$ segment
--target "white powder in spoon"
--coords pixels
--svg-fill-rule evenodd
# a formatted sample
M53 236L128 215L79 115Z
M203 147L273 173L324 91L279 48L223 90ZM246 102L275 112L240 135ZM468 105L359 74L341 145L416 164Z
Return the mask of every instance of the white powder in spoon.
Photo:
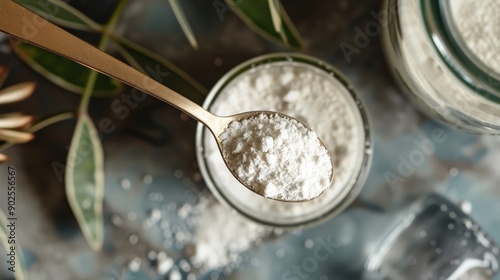
M321 144L315 132L309 129L297 121L277 114L269 116L265 114L261 114L256 117L232 122L220 136L222 141L223 155L227 162L228 166L245 185L257 193L269 198L287 201L300 201L314 199L324 192L330 185L330 179L332 172L332 164L327 150Z

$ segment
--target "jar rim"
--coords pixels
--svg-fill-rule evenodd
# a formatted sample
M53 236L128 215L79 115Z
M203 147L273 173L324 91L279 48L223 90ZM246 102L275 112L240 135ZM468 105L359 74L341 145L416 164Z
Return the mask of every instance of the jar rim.
M196 132L196 152L198 163L202 176L211 192L217 199L221 203L235 210L240 214L253 221L262 224L275 227L288 228L302 227L317 224L325 221L339 213L352 203L361 190L367 177L371 164L372 155L371 154L372 145L371 141L370 124L365 107L358 94L347 80L337 69L325 62L313 57L307 55L295 53L274 53L255 57L240 64L229 71L218 81L210 91L203 104L204 109L208 109L225 87L235 78L240 74L256 66L276 62L301 62L308 65L314 66L334 76L344 87L357 106L363 128L359 128L364 132L364 139L365 145L360 166L359 172L353 174L354 182L347 193L342 200L327 211L311 218L298 221L276 221L272 222L264 219L258 219L255 215L251 215L245 211L242 207L238 207L220 188L215 181L208 167L204 153L204 138L206 131L202 124L198 124Z

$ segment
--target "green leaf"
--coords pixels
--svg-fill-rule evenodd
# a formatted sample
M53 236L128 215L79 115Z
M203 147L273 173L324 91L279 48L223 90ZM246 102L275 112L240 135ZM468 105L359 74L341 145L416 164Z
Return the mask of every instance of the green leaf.
M104 193L104 158L102 145L97 130L88 114L88 108L91 97L97 86L99 75L97 72L93 71L86 76L85 84L80 102L78 120L71 143L67 159L67 163L65 169L65 178L66 194L71 208L88 243L93 250L98 251L102 249L104 237L103 207ZM114 30L118 21L120 15L126 1L120 1L116 7L112 15L105 28L107 30ZM103 51L107 48L110 40L110 33L106 32L101 38L98 48Z
M15 1L48 20L64 27L86 31L98 31L102 30L102 26L89 18L88 17L71 6L60 0L46 0L42 1L38 0L15 0ZM32 27L36 29L36 28L32 23L27 20L25 29L28 30Z
M27 279L25 276L24 262L24 258L22 252L22 250L16 237L15 244L9 244L9 240L8 237L12 235L10 235L10 229L8 228L9 222L4 212L0 208L0 242L8 253L10 253L10 247L15 246L16 261L14 262L16 263L14 275L16 280L22 280ZM19 230L18 228L15 230Z
M282 28L282 23L280 14L280 4L279 0L268 0L270 12L271 12L271 17L273 22L274 28L276 32L281 32Z
M67 160L65 177L66 193L69 203L86 239L89 244L95 251L99 251L102 247L103 241L103 206L104 184L103 150L101 144L97 131L90 117L85 113L81 113L80 117L78 120L71 144Z
M289 45L287 36L283 28L283 26L281 18L281 9L280 0L268 0L269 6L270 11L272 20L275 31L279 33L284 44L287 46Z
M277 2L280 1L266 0L254 0L250 1L232 0L225 0L226 2L239 17L251 28L256 32L265 38L275 43L288 47L303 49L304 45L302 40L298 32L280 3L270 3L270 1ZM275 17L273 21L273 13L280 13L282 29L277 29L279 22ZM279 5L279 9L275 6Z
M183 95L193 101L201 105L207 93L206 89L183 71L167 60L152 52L123 38L113 37L117 44L117 48L131 66L144 73L166 86Z
M55 84L63 88L76 93L82 93L83 89L92 70L68 59L30 44L24 42L13 40L13 47L17 55L33 69ZM93 96L100 97L107 97L117 95L122 89L122 83L99 73L94 90Z
M190 25L184 12L178 1L179 0L168 0L171 7L177 20L179 23L184 33L189 41L191 45L194 49L198 49L198 44L195 37Z

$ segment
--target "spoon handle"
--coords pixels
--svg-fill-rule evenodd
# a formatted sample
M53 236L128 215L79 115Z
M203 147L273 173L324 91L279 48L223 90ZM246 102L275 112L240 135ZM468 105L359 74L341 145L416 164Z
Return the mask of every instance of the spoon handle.
M213 123L217 123L218 118L195 103L122 62L107 54L51 23L11 0L0 0L0 30L6 33L52 52L58 54L101 73L111 77L147 93L155 97L168 103L186 113L209 127ZM28 32L25 27L30 23L37 28L35 32L32 30Z

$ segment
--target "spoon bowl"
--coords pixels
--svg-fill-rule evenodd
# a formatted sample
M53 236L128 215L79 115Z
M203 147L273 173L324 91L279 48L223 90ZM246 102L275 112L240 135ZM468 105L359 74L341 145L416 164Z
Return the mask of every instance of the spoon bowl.
M308 126L296 119L288 115L279 112L269 111L251 111L223 117L217 116L217 120L209 124L205 124L213 135L215 139L220 152L224 155L223 141L220 136L232 122L241 122L241 121L259 117L263 115L270 117L277 115L284 119L289 119L295 121L305 128L309 131L313 131ZM289 199L273 198L265 196L267 198L283 202L307 202L320 196L331 186L334 176L334 170L333 168L334 164L331 156L328 152L328 149L319 137L317 139L320 145L327 151L331 166L331 170L327 187L322 189L322 190L317 196L307 199ZM228 161L223 155L224 162L233 176L243 185L255 193L262 195L264 194L258 192L254 187L247 184L242 179L228 163Z
M153 79L76 37L42 18L11 0L0 0L0 31L60 55L105 75L109 76L159 99L179 109L202 123L209 128L217 142L220 152L225 153L220 136L231 123L253 118L263 114L268 116L278 115L284 118L296 121L308 130L312 131L300 121L281 113L266 111L254 111L223 117L214 115L195 103L171 89L166 87ZM23 31L24 21L27 17L38 22L38 32L28 34ZM226 158L224 158L227 166L235 178L249 189L257 193L253 187L246 185L228 164ZM329 155L331 165L329 183L322 193L330 186L333 179L333 163ZM307 201L305 200L277 200L292 202ZM327 150L322 141L318 138L319 143Z

